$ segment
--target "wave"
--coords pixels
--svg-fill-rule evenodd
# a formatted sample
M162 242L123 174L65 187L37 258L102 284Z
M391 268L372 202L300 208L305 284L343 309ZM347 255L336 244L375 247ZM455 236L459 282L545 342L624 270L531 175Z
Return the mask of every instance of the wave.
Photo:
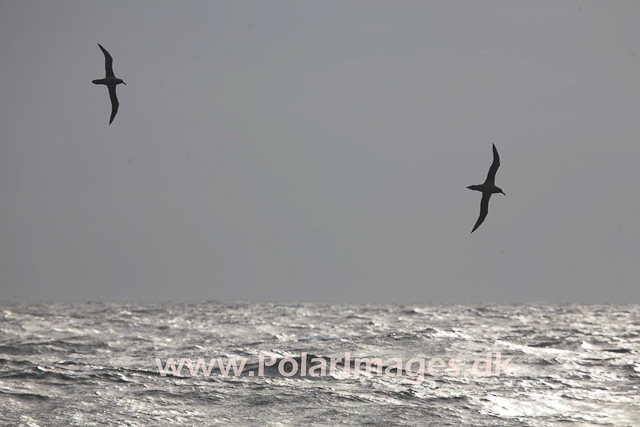
M22 392L12 391L6 390L0 390L0 395L4 395L25 400L49 400L50 398L49 396L35 393L28 393Z

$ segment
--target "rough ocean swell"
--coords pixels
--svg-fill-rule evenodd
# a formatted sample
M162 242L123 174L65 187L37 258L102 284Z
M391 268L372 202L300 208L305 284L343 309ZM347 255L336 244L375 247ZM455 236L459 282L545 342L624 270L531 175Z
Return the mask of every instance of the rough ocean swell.
M9 426L106 425L143 426L201 425L276 426L296 425L543 426L560 424L566 426L640 426L640 305L523 305L244 303L45 303L22 304L0 303L0 424ZM388 358L460 359L463 367L491 352L500 352L503 359L510 358L508 376L426 375L420 384L405 375L346 375L352 365L338 364L333 374L321 377L284 376L274 367L264 369L264 376L249 376L248 371L256 371L260 351L278 358L292 358L300 364L303 351L310 358L343 358L348 351L353 357ZM241 376L223 376L216 365L209 376L191 376L185 366L179 376L161 375L155 359L248 358Z

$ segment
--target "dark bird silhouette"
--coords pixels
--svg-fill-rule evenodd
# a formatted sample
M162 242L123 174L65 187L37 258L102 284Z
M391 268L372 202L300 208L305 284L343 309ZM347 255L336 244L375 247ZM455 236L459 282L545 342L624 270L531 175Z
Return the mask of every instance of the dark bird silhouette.
M103 79L96 79L91 82L97 85L107 85L112 106L112 110L110 118L109 125L112 123L118 110L119 104L116 93L116 86L121 83L126 85L126 83L121 79L115 77L112 66L113 62L112 56L98 42L98 45L102 51L105 57L105 63L106 77Z
M482 196L480 210L480 214L473 228L472 233L483 223L488 213L488 207L490 198L492 194L501 193L507 195L500 188L495 185L495 176L500 164L500 159L496 148L494 144L492 144L493 148L493 162L490 168L486 179L484 183L479 185L471 185L466 188L482 192Z

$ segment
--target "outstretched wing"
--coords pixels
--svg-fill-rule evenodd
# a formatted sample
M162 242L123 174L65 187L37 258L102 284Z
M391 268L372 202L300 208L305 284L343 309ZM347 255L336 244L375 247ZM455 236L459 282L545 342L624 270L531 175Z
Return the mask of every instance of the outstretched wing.
M106 76L107 78L111 77L115 77L114 74L112 66L113 62L113 59L106 49L105 49L98 43L99 46L103 53L105 57L105 64Z
M475 224L471 233L472 233L482 224L486 217L488 213L488 208L489 202L491 195L491 193L486 192L485 194L484 192L481 201L480 214Z
M112 106L112 111L111 113L109 125L111 124L115 117L117 113L119 106L119 102L117 98L116 91L116 86L114 85L109 85L108 88Z
M495 183L495 176L498 169L500 165L500 159L496 148L494 144L492 144L493 148L493 162L490 168L486 179L485 184L494 185Z

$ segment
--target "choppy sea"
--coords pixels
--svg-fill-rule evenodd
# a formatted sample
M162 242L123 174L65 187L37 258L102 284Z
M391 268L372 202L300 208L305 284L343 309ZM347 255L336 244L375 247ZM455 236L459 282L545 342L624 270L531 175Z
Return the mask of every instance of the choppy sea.
M335 425L496 426L640 426L640 305L515 305L267 303L20 303L0 302L0 424L10 426L276 426ZM239 375L223 374L215 363L208 377L200 371L194 376L185 365L177 374L161 374L156 358L164 365L169 358L194 360L246 361ZM499 353L503 362L510 358L505 371L487 376L480 361L473 372L473 362L489 356ZM394 358L402 361L444 359L445 367L435 364L434 375L421 371L419 361L407 369L389 369ZM320 358L328 363L334 358L334 372L318 376L301 375L302 364L321 366ZM353 358L381 358L383 372L359 368L356 376ZM273 364L258 375L260 353ZM283 376L278 367L283 359L291 359L301 368L292 376L293 362L283 362ZM447 364L455 358L459 373Z

